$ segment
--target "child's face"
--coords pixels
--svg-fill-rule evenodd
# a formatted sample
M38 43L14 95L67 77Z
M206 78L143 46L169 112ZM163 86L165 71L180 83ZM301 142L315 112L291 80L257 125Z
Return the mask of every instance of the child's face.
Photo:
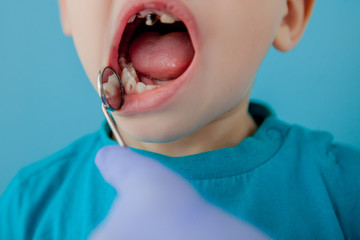
M140 141L163 142L181 138L221 117L246 108L252 84L258 69L274 39L283 17L286 7L286 0L168 0L112 0L67 0L65 4L69 32L73 38L80 58L92 84L96 87L97 74L101 67L109 65L120 70L116 63L119 40L115 36L119 34L120 24L124 15L132 6L144 3L145 8L152 8L151 2L164 2L181 11L186 8L184 15L188 20L182 19L188 27L195 53L190 66L179 80L181 86L171 90L171 97L164 97L160 91L161 87L150 97L149 93L142 94L141 103L126 101L124 107L127 112L118 112L114 114L117 123L122 132L131 137ZM160 101L154 101L159 95ZM164 91L170 91L165 86Z

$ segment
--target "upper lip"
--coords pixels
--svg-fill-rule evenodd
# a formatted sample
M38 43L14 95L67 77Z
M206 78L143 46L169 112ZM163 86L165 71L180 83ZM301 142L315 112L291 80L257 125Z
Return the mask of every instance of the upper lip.
M199 41L198 30L195 19L186 6L178 0L128 0L124 5L118 15L117 20L118 25L111 46L109 57L109 61L108 65L115 69L119 73L121 70L118 63L118 50L121 39L124 31L129 19L134 15L139 12L146 9L155 9L166 10L170 12L176 16L184 23L187 28L193 44L196 53L199 49Z

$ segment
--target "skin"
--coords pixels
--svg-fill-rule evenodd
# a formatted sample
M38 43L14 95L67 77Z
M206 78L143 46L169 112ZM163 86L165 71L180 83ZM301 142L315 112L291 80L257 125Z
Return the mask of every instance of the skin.
M315 0L228 0L224 1L210 0L180 0L192 12L198 25L200 41L200 48L196 53L197 63L196 68L192 77L181 91L155 111L127 116L115 115L114 118L125 141L128 146L172 156L183 156L237 145L245 138L252 135L258 127L247 111L251 89L258 69L271 45L281 51L288 51L295 47L301 38L311 14ZM119 11L128 2L124 0L59 0L63 27L65 34L72 36L81 61L92 84L96 87L96 79L99 69L108 62L113 37L117 27L116 17Z

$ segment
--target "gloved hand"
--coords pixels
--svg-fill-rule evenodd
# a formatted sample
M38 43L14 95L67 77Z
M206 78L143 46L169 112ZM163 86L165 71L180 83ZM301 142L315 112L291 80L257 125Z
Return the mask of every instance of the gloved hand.
M117 190L118 194L107 217L93 232L90 239L106 240L113 239L140 240L197 240L201 239L214 240L222 239L226 240L253 239L269 239L268 237L249 224L226 213L219 208L210 204L201 197L188 182L179 175L154 160L138 154L128 149L113 145L102 148L96 156L96 164L105 180Z

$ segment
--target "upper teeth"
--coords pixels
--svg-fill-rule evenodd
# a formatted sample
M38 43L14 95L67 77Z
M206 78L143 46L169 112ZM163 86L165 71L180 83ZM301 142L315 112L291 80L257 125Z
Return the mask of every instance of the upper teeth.
M103 87L106 98L109 98L117 96L118 92L119 87L120 89L120 84L116 75L114 74L108 77L108 82L103 84Z
M146 17L146 25L151 26L155 24L158 19L158 16L154 14L148 14Z
M128 22L130 23L134 21L137 18L135 17L142 18L146 18L146 20L145 24L149 26L151 26L155 24L157 20L160 20L161 23L166 24L172 24L177 21L180 21L177 17L172 14L171 13L160 10L150 9L146 9L148 10L144 10L135 15L130 18Z
M165 13L161 15L160 18L161 23L168 24L172 24L176 21L176 17L171 14L167 13Z

